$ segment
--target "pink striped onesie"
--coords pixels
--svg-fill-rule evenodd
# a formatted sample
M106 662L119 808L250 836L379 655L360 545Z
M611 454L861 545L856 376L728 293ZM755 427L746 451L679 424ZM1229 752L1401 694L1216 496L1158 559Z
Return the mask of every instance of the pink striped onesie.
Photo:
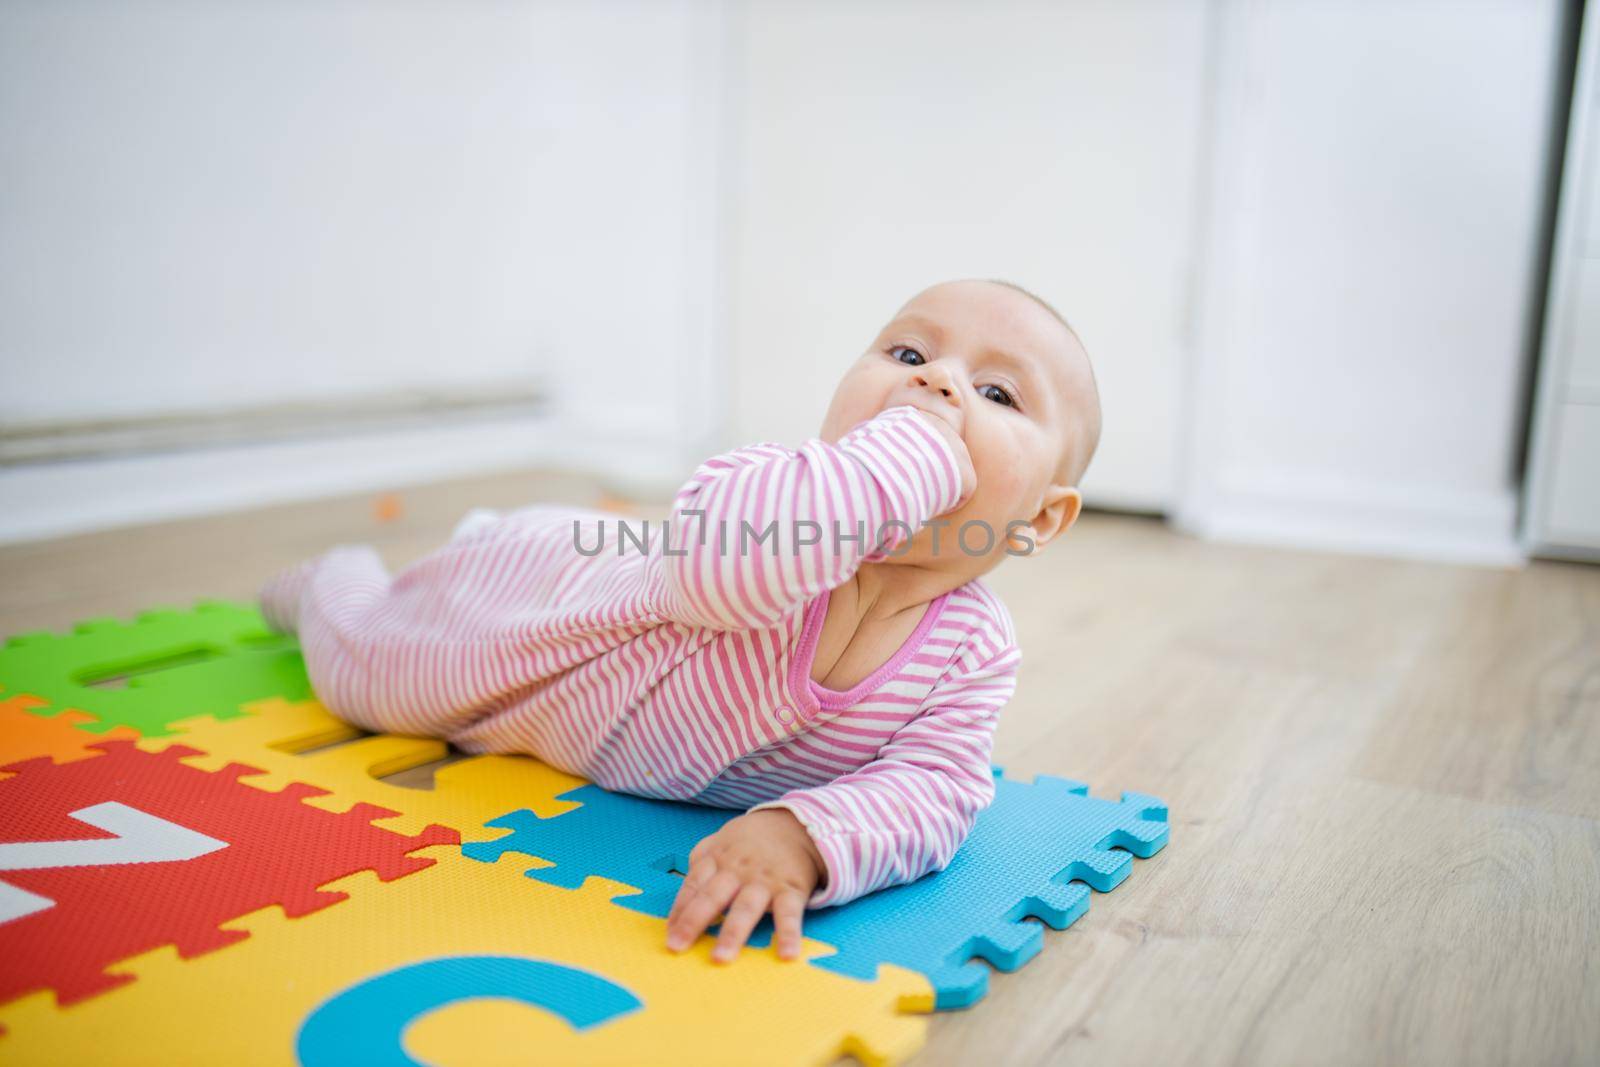
M469 529L392 578L370 546L340 546L273 577L261 591L263 612L276 627L299 634L312 687L330 711L365 729L443 736L467 752L528 753L615 791L735 808L788 808L812 835L828 871L807 906L831 906L945 867L994 793L989 757L998 714L1012 694L1020 655L1008 610L977 578L934 599L917 629L885 664L846 692L812 682L810 673L830 594L864 563L886 560L922 523L948 511L960 497L960 478L951 445L913 408L899 405L855 427L835 445L815 438L795 450L771 442L741 448L705 461L675 496L667 528L584 508L535 504ZM941 544L955 544L955 531L943 528Z

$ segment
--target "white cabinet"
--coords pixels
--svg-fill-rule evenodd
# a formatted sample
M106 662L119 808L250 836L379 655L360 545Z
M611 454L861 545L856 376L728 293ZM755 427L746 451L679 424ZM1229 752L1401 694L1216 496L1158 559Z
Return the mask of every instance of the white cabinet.
M1226 0L1218 5L1216 134L1211 144L1212 207L1198 308L1193 407L1178 518L1186 528L1214 537L1499 564L1518 559L1516 465L1522 445L1530 324L1540 310L1553 118L1561 106L1563 4L1550 0L1463 4L1447 0L1395 0L1380 4Z
M1572 105L1535 404L1522 530L1529 550L1535 554L1600 559L1600 17L1592 4L1585 12Z

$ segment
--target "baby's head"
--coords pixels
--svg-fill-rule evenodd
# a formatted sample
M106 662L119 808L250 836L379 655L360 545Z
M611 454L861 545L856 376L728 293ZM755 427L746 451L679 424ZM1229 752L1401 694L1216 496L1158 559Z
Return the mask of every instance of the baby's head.
M962 280L937 284L916 295L899 310L841 380L824 420L821 437L834 443L855 426L889 408L907 403L948 421L968 447L977 479L976 490L939 533L938 553L932 552L932 528L924 528L895 560L981 575L1006 555L1039 551L1073 524L1082 506L1078 483L1098 445L1101 419L1098 391L1088 357L1075 332L1053 308L1019 286L1000 281ZM989 546L982 526L973 526L957 541L962 525L982 521L994 535Z

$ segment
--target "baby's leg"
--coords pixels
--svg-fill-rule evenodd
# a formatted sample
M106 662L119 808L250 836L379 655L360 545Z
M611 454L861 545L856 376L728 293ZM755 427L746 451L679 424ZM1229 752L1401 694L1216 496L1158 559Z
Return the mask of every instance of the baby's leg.
M441 639L434 618L439 590L413 589L397 594L392 579L377 552L368 545L344 545L278 575L261 590L262 611L277 629L299 634L308 677L315 696L334 714L356 726L375 731L446 737L471 722L484 695L466 691L458 682L475 672L462 672L461 656L469 651L457 643Z
M376 551L368 545L343 545L274 577L261 591L262 610L277 629L299 633L308 675L317 697L337 716L367 729L453 738L498 704L522 682L506 661L506 639L494 610L479 611L479 604L506 606L509 575L502 573L500 540L571 537L565 522L575 510L561 504L535 504L504 514L488 509L472 509L457 525L448 543L392 578ZM513 580L533 590L540 586L527 561L540 553L520 553L526 566Z
M483 508L473 508L459 521L451 535L450 540L455 541L468 536L480 529L497 521L503 517L503 513L495 509Z

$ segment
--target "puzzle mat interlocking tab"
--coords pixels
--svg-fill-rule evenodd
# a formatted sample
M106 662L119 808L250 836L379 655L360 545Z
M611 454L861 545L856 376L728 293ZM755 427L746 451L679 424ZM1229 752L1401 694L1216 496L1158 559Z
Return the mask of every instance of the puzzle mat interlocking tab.
M925 1017L897 1013L896 1004L927 989L921 976L887 968L875 984L851 981L765 951L747 949L732 967L712 964L706 939L683 957L666 950L663 921L615 907L608 898L625 887L598 880L579 890L562 890L523 878L523 863L478 863L447 847L420 852L435 865L385 885L364 874L326 886L351 898L333 908L291 921L271 910L244 917L227 928L248 939L224 951L181 962L169 948L127 961L123 966L140 980L114 993L59 1011L32 997L8 1014L16 1033L0 1046L8 1063L99 1063L134 1039L149 1053L141 1062L245 1065L407 1063L401 1049L426 1063L695 1064L827 1064L848 1053L870 1064L899 1062L924 1043ZM494 962L548 963L557 972L579 972L621 1003L599 1014L602 1025L580 1026L556 1014L482 999L484 989L505 989ZM448 979L390 1014L344 1008L380 975L403 989L405 972L432 965ZM559 1005L559 989L531 987L516 996L526 1002ZM807 954L826 950L808 939Z
M526 809L548 819L575 809L578 803L555 798L587 783L530 757L482 755L438 768L431 790L398 786L379 779L445 758L449 747L436 739L394 735L363 736L315 702L274 699L246 704L249 715L222 720L205 717L172 723L173 734L139 742L146 751L160 751L175 745L202 751L184 758L186 765L213 770L233 756L247 760L258 772L240 777L240 783L262 790L278 791L299 780L330 791L305 802L328 811L345 811L355 802L392 810L392 815L373 819L374 825L401 833L417 833L430 823L481 836L485 823L512 810ZM357 737L335 747L318 747Z
M97 619L78 624L70 634L30 633L10 638L0 649L0 684L9 693L24 693L47 702L41 708L73 709L93 717L82 722L83 728L96 732L127 725L145 736L162 736L172 721L209 714L220 719L239 714L242 704L273 696L299 700L311 695L300 653L293 639L272 632L255 607L205 600L191 610L157 609L141 613L135 620ZM96 684L128 675L125 687Z
M24 694L0 697L0 766L40 757L50 757L59 763L101 755L99 750L89 748L98 740L132 740L138 737L137 732L127 727L118 727L98 736L82 728L95 723L94 718L82 712L70 710L47 716L33 713L35 709L47 707L49 702ZM7 772L0 772L0 780L7 776Z

